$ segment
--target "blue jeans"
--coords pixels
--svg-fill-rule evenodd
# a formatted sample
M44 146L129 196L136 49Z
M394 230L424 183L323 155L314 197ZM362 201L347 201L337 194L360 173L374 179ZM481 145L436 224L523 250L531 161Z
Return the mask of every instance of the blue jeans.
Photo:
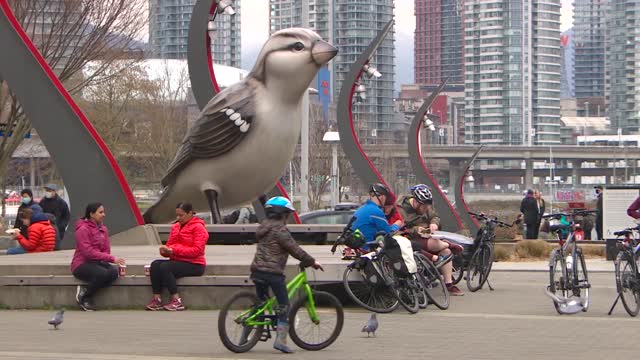
M7 249L7 250L6 254L9 255L26 254L27 253L25 249L20 246L18 246L16 247Z

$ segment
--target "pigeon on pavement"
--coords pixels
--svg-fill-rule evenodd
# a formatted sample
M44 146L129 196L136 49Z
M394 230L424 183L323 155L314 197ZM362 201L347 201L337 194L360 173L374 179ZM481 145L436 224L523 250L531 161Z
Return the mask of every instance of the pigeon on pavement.
M49 326L50 325L53 325L55 330L57 330L59 325L61 325L63 321L64 308L55 314L52 319L48 321Z
M376 315L377 314L373 313L370 318L362 329L361 332L365 332L367 333L367 337L369 337L370 333L373 333L374 337L376 336L375 333L378 328L379 324L377 320Z

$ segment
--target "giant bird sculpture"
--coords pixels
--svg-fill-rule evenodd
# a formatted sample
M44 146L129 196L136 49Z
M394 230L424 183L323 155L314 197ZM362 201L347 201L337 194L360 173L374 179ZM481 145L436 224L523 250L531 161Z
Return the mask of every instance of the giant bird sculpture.
M313 31L301 28L289 28L274 33L263 47L253 69L244 80L224 90L213 97L202 111L201 116L188 131L162 182L164 189L160 198L144 215L146 223L166 223L174 218L176 204L182 201L192 202L195 210L210 209L217 224L221 222L219 208L239 205L256 199L275 185L293 156L300 132L302 113L301 99L319 69L337 54L337 49L323 40Z

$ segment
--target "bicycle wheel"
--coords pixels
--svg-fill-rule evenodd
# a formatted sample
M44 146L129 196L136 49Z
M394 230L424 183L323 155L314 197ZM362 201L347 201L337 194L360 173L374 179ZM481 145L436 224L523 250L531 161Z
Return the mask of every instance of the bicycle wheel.
M343 273L343 282L346 292L353 301L360 306L368 310L378 313L388 313L393 311L399 306L399 302L389 287L383 284L375 285L368 282L362 273L363 270L348 266Z
M452 260L453 264L452 275L452 283L453 285L457 285L462 279L465 271L464 264L464 259L462 254L457 254L459 255L455 255L454 259Z
M639 313L640 307L640 294L635 290L637 282L637 275L631 262L627 255L621 252L616 262L615 267L617 287L625 309L630 316L635 317Z
M419 305L419 298L417 281L415 275L411 275L410 277L404 278L397 281L394 285L397 291L397 297L400 304L405 309L410 313L414 314L418 312L420 308Z
M583 312L587 312L589 305L589 301L590 285L588 279L586 264L584 257L580 248L576 248L576 257L574 267L575 270L574 275L574 286L573 295L579 297L583 299Z
M226 348L233 352L238 353L247 352L256 345L260 338L263 331L263 326L253 327L249 327L243 326L243 321L254 313L249 310L256 306L260 303L255 293L247 291L243 291L237 293L228 300L224 305L220 311L218 319L218 325L219 337Z
M290 328L289 333L292 340L299 347L306 350L321 350L332 344L339 336L343 327L344 319L344 314L342 305L338 299L330 293L319 291L313 291L312 294L316 312L318 317L317 321L313 321L309 313L310 304L308 296L301 296L293 303L290 313Z
M424 255L420 254L416 256L418 262L418 266L426 294L430 301L432 303L441 310L448 310L450 297L449 293L442 276L432 262L427 259Z
M549 276L550 274L549 292L556 295L556 296L564 298L568 297L568 293L565 287L565 279L566 273L564 270L562 258L558 249L554 249L552 253L550 259L550 263ZM560 307L554 300L554 306L556 310L559 314L564 314L560 311Z
M466 279L468 288L472 293L482 288L488 277L491 270L493 258L493 253L490 246L483 245L475 251L468 266Z
M429 299L426 293L426 290L424 286L425 281L423 276L419 269L416 275L417 279L418 295L418 300L419 308L421 309L425 309L427 308L429 303Z
M393 278L393 282L391 286L392 293L397 299L401 306L409 312L413 314L418 312L419 310L417 287L414 274L406 276L397 276L393 266L387 256L383 255L379 256L382 271L386 273L383 276Z

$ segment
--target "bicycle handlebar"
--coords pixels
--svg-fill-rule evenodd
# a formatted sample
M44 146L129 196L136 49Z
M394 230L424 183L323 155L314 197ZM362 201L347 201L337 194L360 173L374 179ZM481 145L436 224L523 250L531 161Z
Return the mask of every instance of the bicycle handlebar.
M351 227L357 218L356 216L352 216L352 217L349 222L345 227L334 243L331 249L331 253L334 254L337 248L337 246L344 243L346 235L350 232L351 232Z
M577 211L573 211L570 213L559 213L543 215L542 218L549 218L560 219L562 216L569 217L577 216L582 215L589 215L596 214L598 210L579 210Z
M501 227L510 227L514 226L512 224L508 224L504 222L500 221L495 217L490 217L482 213L478 214L473 212L468 212L468 214L480 220L482 220L493 223Z

